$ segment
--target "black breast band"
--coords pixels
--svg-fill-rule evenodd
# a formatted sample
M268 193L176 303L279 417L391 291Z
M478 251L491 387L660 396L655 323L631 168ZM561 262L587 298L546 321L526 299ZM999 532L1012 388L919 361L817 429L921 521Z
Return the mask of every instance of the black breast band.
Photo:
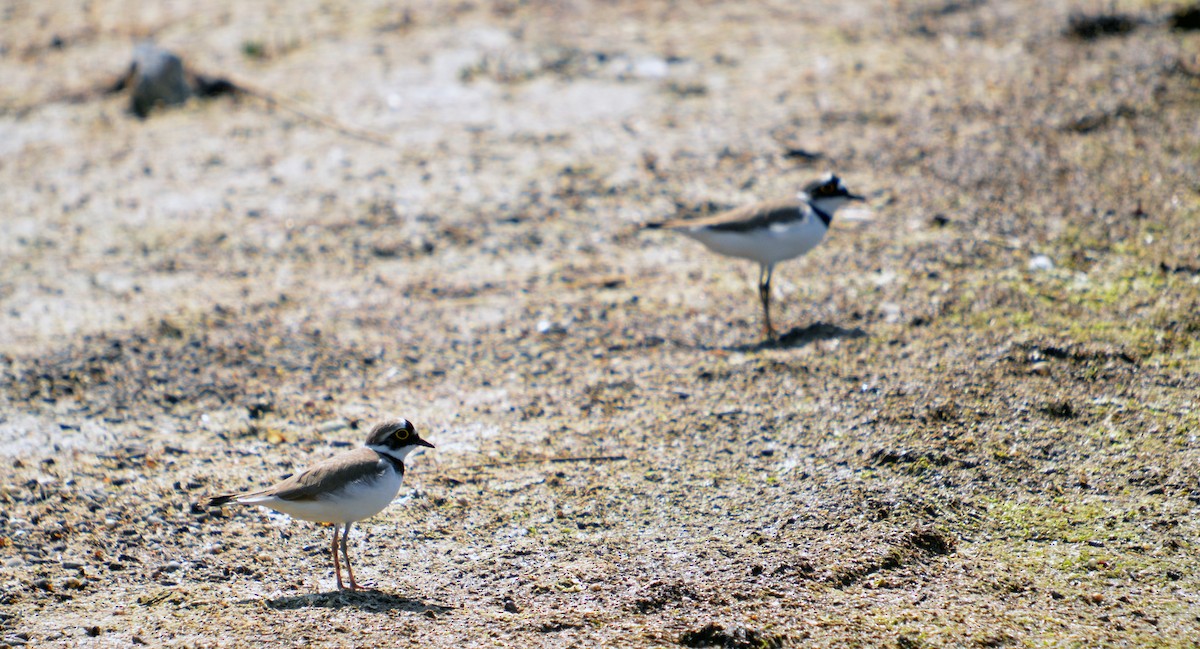
M397 473L403 477L405 470L404 463L400 460L387 453L379 453L382 457L392 464Z
M827 228L831 225L832 215L823 211L814 204L810 203L809 206L813 211L821 220Z

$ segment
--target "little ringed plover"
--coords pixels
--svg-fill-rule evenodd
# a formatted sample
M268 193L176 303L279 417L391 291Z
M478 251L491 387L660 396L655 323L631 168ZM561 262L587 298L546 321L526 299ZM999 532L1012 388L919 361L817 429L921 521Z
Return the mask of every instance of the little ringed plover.
M714 252L724 255L756 261L760 264L759 295L763 310L765 336L769 339L776 335L770 316L770 284L774 267L777 263L803 255L816 246L826 235L836 210L847 202L866 200L862 196L851 193L837 176L829 174L822 179L809 183L795 198L752 204L700 219L678 219L644 225L648 229L667 229L679 232L698 241Z
M338 555L338 525L343 526L340 545L349 577L349 589L358 591L347 550L347 539L352 524L381 512L397 496L405 470L403 461L411 453L421 447L434 448L433 444L422 439L409 421L402 419L379 424L372 429L363 446L319 463L268 488L244 493L218 496L209 499L205 504L211 507L233 503L265 506L298 519L333 524L332 552L339 589L344 589Z

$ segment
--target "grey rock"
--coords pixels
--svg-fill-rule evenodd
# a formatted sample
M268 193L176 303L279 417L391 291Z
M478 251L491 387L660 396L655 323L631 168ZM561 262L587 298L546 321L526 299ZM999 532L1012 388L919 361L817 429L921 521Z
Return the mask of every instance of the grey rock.
M153 108L159 105L178 105L187 101L192 95L180 57L149 42L143 42L136 47L131 72L133 79L132 86L131 111L139 117L145 118Z

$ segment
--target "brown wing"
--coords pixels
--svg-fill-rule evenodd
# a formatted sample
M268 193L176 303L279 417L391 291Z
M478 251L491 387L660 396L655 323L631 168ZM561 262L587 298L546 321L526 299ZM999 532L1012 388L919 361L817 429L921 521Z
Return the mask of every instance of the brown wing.
M773 224L790 222L802 219L805 215L795 198L754 204L698 219L677 219L662 223L660 227L669 229L680 228L706 228L715 230L740 232L768 227Z
M361 447L315 465L301 473L290 477L275 485L262 491L245 494L240 497L271 496L290 501L316 500L321 494L348 482L370 476L381 476L388 467L388 462L375 451L365 447Z

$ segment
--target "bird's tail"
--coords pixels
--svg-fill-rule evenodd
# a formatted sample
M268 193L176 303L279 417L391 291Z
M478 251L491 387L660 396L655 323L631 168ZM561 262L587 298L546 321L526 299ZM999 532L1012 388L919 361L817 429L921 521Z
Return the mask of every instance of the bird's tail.
M204 508L220 507L231 502L235 502L242 494L231 494L225 495L215 496L202 501L201 506Z

